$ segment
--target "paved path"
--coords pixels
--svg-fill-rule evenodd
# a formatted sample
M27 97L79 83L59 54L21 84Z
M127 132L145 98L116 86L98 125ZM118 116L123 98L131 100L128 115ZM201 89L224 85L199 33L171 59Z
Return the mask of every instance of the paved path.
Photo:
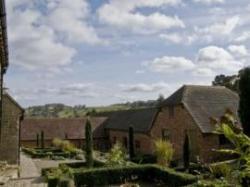
M33 158L31 158L26 155L22 153L21 152L20 159L20 178L27 178L38 177L40 176L40 172L37 168L35 164L32 159Z
M45 183L43 178L41 177L40 172L37 168L33 160L25 154L21 153L20 158L20 178L16 179L13 179L6 183L3 187L47 187L47 183Z

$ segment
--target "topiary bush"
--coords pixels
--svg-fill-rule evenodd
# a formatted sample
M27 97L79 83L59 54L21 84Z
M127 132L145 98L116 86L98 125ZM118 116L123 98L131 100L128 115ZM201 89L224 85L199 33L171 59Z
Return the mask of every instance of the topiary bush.
M86 140L85 149L85 154L86 162L88 166L89 167L93 167L93 143L92 130L91 123L89 119L88 118L85 126L85 142Z

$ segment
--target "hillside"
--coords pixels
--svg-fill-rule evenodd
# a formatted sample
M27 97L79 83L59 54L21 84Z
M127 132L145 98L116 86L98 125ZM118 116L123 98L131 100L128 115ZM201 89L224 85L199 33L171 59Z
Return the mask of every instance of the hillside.
M160 96L158 100L140 101L117 104L107 106L93 107L87 107L84 105L68 106L63 104L57 103L53 104L49 104L38 106L34 106L26 108L25 115L26 117L41 118L72 118L84 116L89 113L95 114L98 113L103 113L112 111L123 110L142 108L148 107L152 107L156 106L158 102L159 102L164 98Z

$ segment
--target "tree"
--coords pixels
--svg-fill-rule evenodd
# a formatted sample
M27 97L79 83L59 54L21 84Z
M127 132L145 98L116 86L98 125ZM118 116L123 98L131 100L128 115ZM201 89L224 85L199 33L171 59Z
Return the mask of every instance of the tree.
M246 135L250 136L250 68L247 68L242 71L241 70L239 85L239 94L240 98L239 107L239 115L243 129L243 131Z
M44 131L41 131L41 147L43 150L45 146L43 145L45 145L44 138Z
M39 148L39 133L37 133L36 138L36 147Z
M134 143L134 130L132 126L130 126L129 129L129 152L130 160L133 160L131 159L135 156Z
M85 138L86 142L85 147L85 154L86 162L88 167L93 167L93 143L92 130L91 123L88 117L85 128Z
M189 142L189 138L187 134L186 133L184 142L183 147L183 160L184 168L187 169L189 168L190 158L190 151Z
M163 95L161 93L156 101L156 106L160 106L165 99Z
M234 75L228 76L221 74L223 75L217 75L212 83L213 86L224 86L229 89L235 92L238 92L239 90L238 85L239 87L239 75ZM240 75L240 72L239 73Z

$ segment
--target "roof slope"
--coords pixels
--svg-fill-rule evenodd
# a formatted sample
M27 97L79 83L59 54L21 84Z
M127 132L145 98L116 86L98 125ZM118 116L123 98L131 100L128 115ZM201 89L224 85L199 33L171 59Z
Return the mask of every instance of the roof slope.
M22 123L21 124L21 140L36 140L37 133L41 133L41 131L45 131L44 132L45 139L49 139L58 138L65 139L66 134L68 139L84 139L85 137L85 126L87 118L77 118L69 119L71 118L66 119L62 118L57 118L53 119L24 119ZM95 138L99 138L104 137L104 135L103 122L108 118L102 117L95 117L90 119L92 125L93 137Z
M108 129L121 130L125 130L127 131L131 125L133 127L135 132L139 132L144 133L148 132L150 129L155 116L157 112L157 109L155 108L145 108L147 109L128 110L112 112L114 113L110 115L108 120L105 123L105 128Z
M217 118L221 117L224 113L226 109L229 109L237 116L238 105L239 99L238 95L232 91L224 87L220 86L203 86L185 85L182 87L173 94L163 102L162 106L184 104L203 133L211 133L214 129L210 121L210 117Z

